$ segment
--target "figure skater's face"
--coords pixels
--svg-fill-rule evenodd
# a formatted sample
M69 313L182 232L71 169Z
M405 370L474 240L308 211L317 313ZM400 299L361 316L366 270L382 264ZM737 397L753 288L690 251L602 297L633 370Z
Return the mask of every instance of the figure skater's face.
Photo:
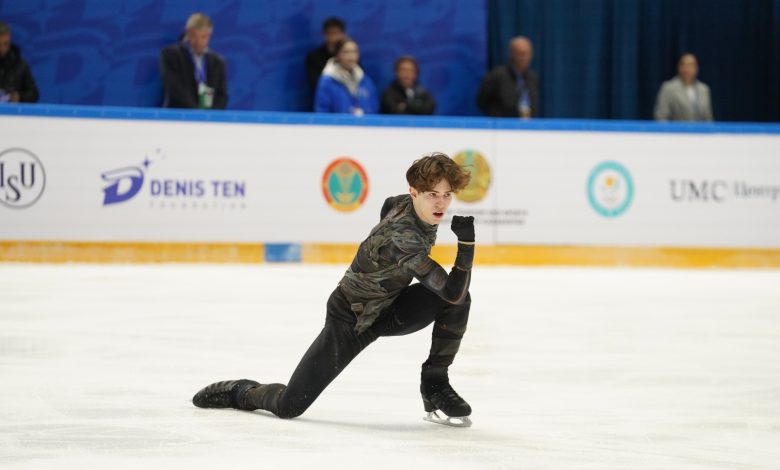
M446 179L442 179L430 191L420 191L410 186L410 194L412 198L415 211L418 217L427 224L434 225L438 225L443 218L452 200L453 194L451 186Z

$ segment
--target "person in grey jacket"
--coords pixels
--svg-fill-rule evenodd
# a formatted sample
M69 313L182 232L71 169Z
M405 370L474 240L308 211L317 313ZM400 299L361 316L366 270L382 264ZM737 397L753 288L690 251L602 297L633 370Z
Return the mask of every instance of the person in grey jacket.
M680 58L677 65L678 75L670 80L663 83L657 97L654 114L655 119L659 121L713 121L713 115L709 87L697 79L698 69L698 63L696 57L690 53L685 53Z

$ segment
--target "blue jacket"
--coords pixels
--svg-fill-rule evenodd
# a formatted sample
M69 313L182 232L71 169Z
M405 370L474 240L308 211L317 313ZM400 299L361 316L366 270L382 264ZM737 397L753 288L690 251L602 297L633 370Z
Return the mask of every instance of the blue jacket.
M358 86L357 92L355 96L351 95L346 86L341 83L331 76L322 75L318 82L315 97L315 102L314 111L322 113L345 113L352 114L354 108L362 108L364 114L374 114L378 112L378 98L375 86L371 79L366 75L364 75Z

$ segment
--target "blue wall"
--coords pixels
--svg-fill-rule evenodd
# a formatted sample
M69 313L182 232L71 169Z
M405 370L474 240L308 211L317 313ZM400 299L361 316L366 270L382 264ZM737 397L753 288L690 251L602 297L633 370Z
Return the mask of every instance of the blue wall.
M433 93L439 104L437 114L461 115L478 114L473 100L486 67L487 21L484 0L396 0L389 2L378 0L232 0L0 0L0 19L12 25L15 44L21 45L23 55L30 64L41 92L42 103L134 106L159 106L162 100L162 88L158 65L159 51L165 45L177 41L189 13L202 10L213 18L216 27L210 47L224 56L228 62L229 108L246 110L303 111L310 109L312 97L306 84L304 60L306 53L321 43L321 24L324 18L335 15L346 20L348 33L361 45L362 64L381 90L393 79L393 61L400 55L411 54L417 56L421 69L421 80Z

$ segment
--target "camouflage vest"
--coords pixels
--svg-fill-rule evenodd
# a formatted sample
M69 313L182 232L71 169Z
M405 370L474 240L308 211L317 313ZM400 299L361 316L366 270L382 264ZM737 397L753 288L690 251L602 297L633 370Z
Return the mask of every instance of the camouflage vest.
M410 195L395 197L395 204L381 221L372 230L367 239L362 242L352 263L339 284L342 292L350 303L353 311L357 316L356 332L361 333L371 326L399 295L413 280L414 267L427 259L435 242L437 226L426 224L416 215Z

